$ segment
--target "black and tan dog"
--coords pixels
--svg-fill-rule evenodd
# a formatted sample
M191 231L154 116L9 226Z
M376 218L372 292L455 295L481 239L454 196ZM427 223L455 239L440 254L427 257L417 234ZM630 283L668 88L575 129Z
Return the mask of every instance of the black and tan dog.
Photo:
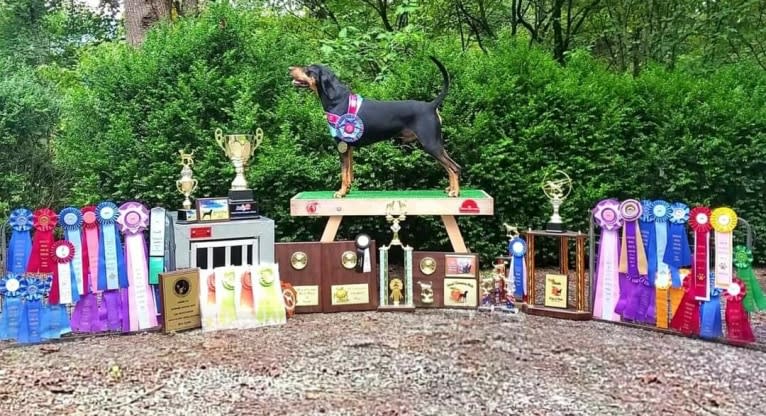
M337 198L341 198L348 194L353 178L352 152L354 147L361 147L392 138L399 137L405 143L419 141L426 152L435 158L447 171L450 185L445 189L449 197L458 197L460 192L459 179L460 167L445 151L438 108L446 96L449 88L449 75L445 67L436 58L431 57L443 75L443 89L434 100L429 102L411 100L397 101L386 101L364 100L342 83L330 69L325 66L316 64L305 67L289 67L293 85L310 89L318 94L327 117L331 134L338 143L338 149L341 155L341 188L333 195Z

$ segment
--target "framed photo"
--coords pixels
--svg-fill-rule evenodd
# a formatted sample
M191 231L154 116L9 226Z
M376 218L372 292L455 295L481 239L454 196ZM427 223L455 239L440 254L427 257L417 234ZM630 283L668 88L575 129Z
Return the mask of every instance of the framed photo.
M568 276L564 275L547 274L545 277L545 293L544 306L549 307L565 309L567 308L568 290Z
M477 261L477 256L470 254L462 254L458 255L445 255L445 268L446 270L445 277L464 277L475 278L477 275L477 270L478 266Z
M226 221L230 219L228 198L200 198L196 200L197 210L197 219L199 222L222 221Z

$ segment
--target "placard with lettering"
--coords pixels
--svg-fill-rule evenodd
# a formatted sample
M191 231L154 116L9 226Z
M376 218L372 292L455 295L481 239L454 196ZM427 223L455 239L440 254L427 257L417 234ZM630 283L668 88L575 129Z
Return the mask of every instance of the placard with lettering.
M163 332L173 332L201 327L200 295L199 278L200 271L198 268L162 273L159 276L161 289Z

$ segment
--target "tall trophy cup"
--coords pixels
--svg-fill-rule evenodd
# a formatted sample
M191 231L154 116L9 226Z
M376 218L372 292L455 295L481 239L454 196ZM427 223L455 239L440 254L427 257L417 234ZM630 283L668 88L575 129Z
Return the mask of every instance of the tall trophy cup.
M572 187L572 180L564 171L558 170L552 175L546 174L543 180L542 189L546 196L551 202L553 209L553 213L549 220L546 227L546 231L553 232L564 232L565 230L563 222L559 212L560 207L571 191Z
M386 218L388 222L392 223L391 228L393 235L392 240L388 246L382 245L379 249L379 266L380 276L379 287L380 295L378 311L400 311L413 312L415 308L413 297L413 248L405 245L400 241L398 233L401 229L400 222L406 220L406 205L400 201L391 201L386 208ZM388 261L390 248L395 246L401 247L404 252L404 269L403 276L390 276Z
M190 198L191 193L197 188L198 180L193 178L193 173L191 167L193 164L193 151L190 153L186 153L182 150L179 150L182 165L183 165L181 172L181 179L176 181L177 189L185 198L182 204L183 209L178 211L178 220L181 221L191 222L196 221L196 210L192 209L192 204Z
M263 132L259 127L254 134L230 134L224 135L219 127L215 132L215 139L217 143L223 150L234 166L236 174L228 194L230 217L233 220L240 219L259 218L253 192L248 186L244 173L246 165L263 140Z

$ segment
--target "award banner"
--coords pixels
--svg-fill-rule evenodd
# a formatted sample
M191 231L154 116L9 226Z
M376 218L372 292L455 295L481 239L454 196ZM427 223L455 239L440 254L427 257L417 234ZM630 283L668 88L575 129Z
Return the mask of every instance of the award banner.
M664 260L664 254L667 248L669 228L669 221L671 217L671 204L663 200L655 200L652 204L653 213L655 225L655 239L656 259L657 265L656 269L657 273L666 272L670 275L670 270L669 266Z
M87 263L87 269L88 279L90 286L90 291L94 293L99 292L98 284L99 254L99 237L98 220L95 206L91 205L81 208L82 222L82 240L84 243L84 253L86 253Z
M668 290L670 298L670 302L671 306L670 310L671 318L674 316L679 307L684 296L685 292L684 286L677 288L673 287L671 282L671 286ZM683 285L690 276L690 269L679 269L679 275Z
M211 330L215 330L217 326L217 310L216 285L216 271L212 269L207 270L200 270L199 274L200 300L201 324L203 331Z
M165 233L166 229L165 225L166 209L159 207L151 208L150 215L149 250L150 261L149 259L149 284L155 285L159 284L159 274L165 271L164 259L165 253Z
M59 212L59 223L64 231L64 239L70 242L74 248L74 256L72 260L72 266L77 282L76 288L81 296L90 292L90 286L88 276L88 253L86 252L87 246L83 241L81 228L83 224L82 213L76 208L72 207L68 207Z
M18 275L22 274L26 271L28 262L32 251L32 242L31 231L33 223L33 214L29 209L23 208L16 208L11 213L8 222L11 228L12 232L7 252L6 261L6 270L10 273Z
M752 268L753 257L752 252L747 246L739 245L734 248L734 265L737 271L736 275L741 279L745 286L745 295L743 299L743 306L748 313L756 312L762 310L766 310L766 297Z
M737 224L737 215L731 208L721 207L712 211L711 217L711 221L714 232L715 241L714 246L714 253L715 287L724 289L728 287L734 277L732 268L733 260L733 231Z
M519 298L521 298L527 295L527 270L525 260L525 255L527 251L527 245L524 239L518 236L514 236L509 242L508 247L508 253L511 258L509 274L512 275L514 286L514 295Z
M98 269L98 290L114 290L128 287L128 283L127 272L124 257L124 251L119 231L116 224L120 214L116 205L111 202L102 202L96 208L96 214L100 229Z
M669 290L671 286L671 278L669 270L658 271L655 281L656 303L656 326L659 328L667 329L670 318L669 305Z
M644 311L644 315L636 317L638 321L653 324L656 322L656 299L655 280L658 267L656 232L654 213L654 203L650 200L641 200L642 212L639 222L643 245L647 261L647 279L641 280L642 288L642 295L640 299L639 311Z
M723 337L722 321L721 316L721 308L720 297L721 293L720 289L714 287L714 276L710 276L709 283L711 285L710 294L710 299L702 303L701 308L701 320L700 337L708 339L714 339Z
M684 280L684 294L680 304L671 321L670 328L686 335L697 335L700 331L700 318L699 303L695 298L692 291L692 284L693 276Z
M17 341L24 344L41 342L43 339L42 335L43 327L44 310L42 302L43 297L46 293L48 286L45 279L28 277L21 280L24 282L23 297L25 301L23 307L20 327Z
M710 274L709 265L709 250L710 231L712 230L711 219L711 210L707 207L698 206L692 209L690 213L689 224L694 234L694 248L690 286L693 296L698 300L708 300L710 286L708 280Z
M25 290L26 282L15 275L6 275L0 279L0 296L2 296L2 314L0 314L0 340L15 340L18 336L19 331L21 324L23 308L21 297Z
M622 282L620 298L615 309L625 319L636 321L645 321L650 298L654 291L648 285L648 266L641 235L639 231L637 221L642 213L642 206L638 200L629 199L620 203L620 213L624 221L623 231L620 254L619 267L620 278Z
M237 329L237 324L236 297L235 291L238 285L241 285L241 276L246 270L244 266L231 266L225 267L215 268L215 284L216 312L217 318L215 327L210 329Z
M601 228L600 235L595 295L593 308L595 317L605 320L614 321L619 321L620 317L616 314L615 310L620 293L618 262L620 252L619 247L619 230L623 224L623 220L619 212L619 201L615 199L607 199L599 202L593 210L593 213L596 223Z
M726 339L734 343L750 343L755 342L755 337L749 319L749 317L743 306L743 300L746 293L746 289L744 284L739 278L733 278L725 293L726 302L725 317L727 330Z
M671 283L673 288L682 288L680 269L691 265L691 252L689 246L685 225L689 219L690 213L689 207L685 204L677 202L671 204L669 233L666 248L662 256L663 262L668 265L671 273Z
M57 216L55 212L47 208L42 208L33 212L33 222L35 230L33 238L31 255L30 255L26 271L30 273L51 273L53 270L51 247L54 240L53 230L55 229L57 221Z
M68 305L77 303L80 298L75 273L73 269L72 261L75 255L75 248L69 241L63 240L59 240L52 245L52 258L55 265L53 272L52 288L49 297L49 304L55 304Z
M148 228L149 210L139 202L126 202L119 207L119 215L117 222L124 236L125 246L125 259L128 281L128 298L129 306L130 330L134 331L158 327L156 303L154 290L149 284L147 250L143 232Z
M253 296L255 307L254 314L255 312L254 322L256 326L261 326L280 325L286 323L286 308L280 280L278 266L275 264L263 263L251 267L252 275L258 279L252 285Z

